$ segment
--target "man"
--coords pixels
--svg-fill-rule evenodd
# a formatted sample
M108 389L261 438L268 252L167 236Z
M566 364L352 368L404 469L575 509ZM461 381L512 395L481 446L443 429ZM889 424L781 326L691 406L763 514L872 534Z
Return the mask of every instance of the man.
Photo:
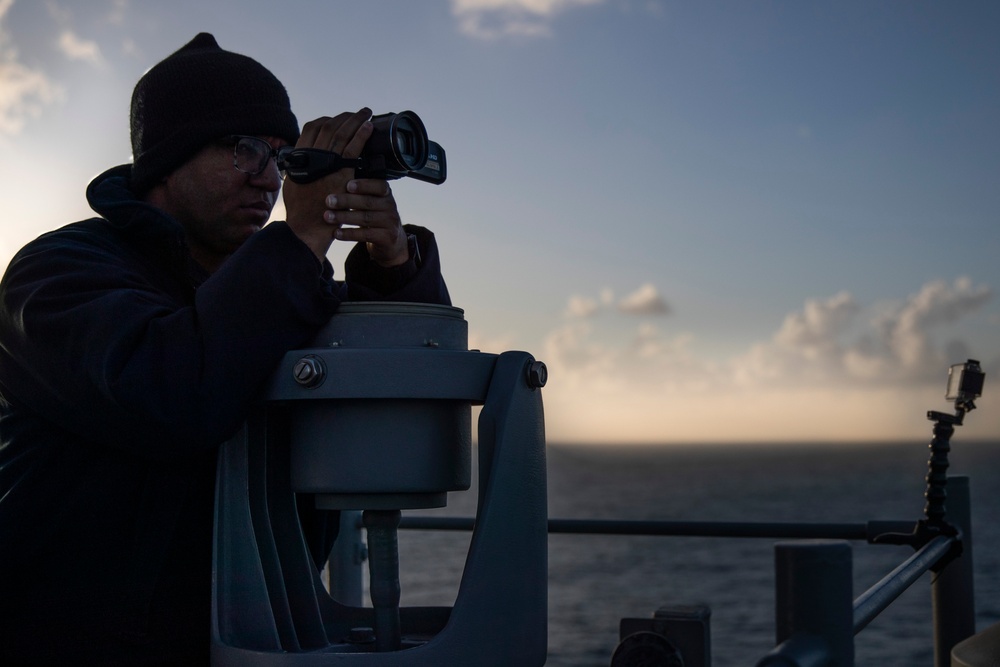
M300 133L283 85L255 60L223 49L205 32L147 72L134 89L131 112L133 163L110 169L89 184L87 199L101 217L75 223L34 240L13 259L0 285L0 664L196 665L208 663L213 497L217 449L245 420L259 391L285 352L309 341L345 299L449 303L432 233L402 224L387 181L356 178L345 169L307 185L284 184L287 220L264 226L282 183L274 158L276 149L287 144L326 149L357 158L371 133L369 109L308 122ZM325 255L334 239L358 242L346 261L346 282L336 282Z

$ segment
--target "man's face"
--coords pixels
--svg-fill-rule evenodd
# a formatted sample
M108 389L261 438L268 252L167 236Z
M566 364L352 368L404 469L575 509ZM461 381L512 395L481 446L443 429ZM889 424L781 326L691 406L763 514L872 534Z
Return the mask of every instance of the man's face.
M279 173L273 159L269 159L262 173L253 175L239 171L234 165L233 146L219 143L207 146L167 177L153 203L177 219L184 229L187 241L195 259L212 272L254 233L260 230L269 217L281 185ZM283 140L273 137L263 137L274 149L286 144Z

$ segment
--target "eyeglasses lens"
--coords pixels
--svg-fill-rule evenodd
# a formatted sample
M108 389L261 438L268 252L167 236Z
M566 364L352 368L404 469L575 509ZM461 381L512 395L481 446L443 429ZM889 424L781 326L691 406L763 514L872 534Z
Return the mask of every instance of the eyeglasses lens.
M266 167L272 153L271 146L266 141L252 137L240 137L236 144L234 152L234 165L241 171L253 175L261 173Z

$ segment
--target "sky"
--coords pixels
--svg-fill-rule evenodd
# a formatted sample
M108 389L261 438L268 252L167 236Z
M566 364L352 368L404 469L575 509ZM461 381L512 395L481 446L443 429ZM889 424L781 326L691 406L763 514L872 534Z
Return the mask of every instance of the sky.
M926 411L951 409L944 397L948 366L975 357L987 371L985 392L955 438L1000 438L1000 39L1000 4L993 2L864 1L482 0L370 1L0 0L0 266L36 235L91 215L83 194L88 181L107 168L130 161L128 110L132 88L142 73L202 31L213 32L222 47L259 59L285 84L300 122L367 106L379 113L412 109L448 154L448 180L439 187L405 178L392 185L404 221L434 230L453 302L465 311L472 348L490 352L526 350L549 366L549 382L544 391L547 436L551 442L640 443L930 440ZM337 243L329 256L339 272L346 250Z

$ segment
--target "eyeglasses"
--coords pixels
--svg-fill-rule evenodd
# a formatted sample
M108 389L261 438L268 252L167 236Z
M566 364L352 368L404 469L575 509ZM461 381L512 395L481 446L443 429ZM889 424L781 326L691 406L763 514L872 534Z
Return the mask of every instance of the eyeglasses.
M234 146L234 167L241 172L251 175L257 175L263 172L266 168L269 160L278 156L278 149L273 148L268 142L257 137L245 135L229 135L222 140L225 144ZM279 170L280 177L284 178L284 172Z

